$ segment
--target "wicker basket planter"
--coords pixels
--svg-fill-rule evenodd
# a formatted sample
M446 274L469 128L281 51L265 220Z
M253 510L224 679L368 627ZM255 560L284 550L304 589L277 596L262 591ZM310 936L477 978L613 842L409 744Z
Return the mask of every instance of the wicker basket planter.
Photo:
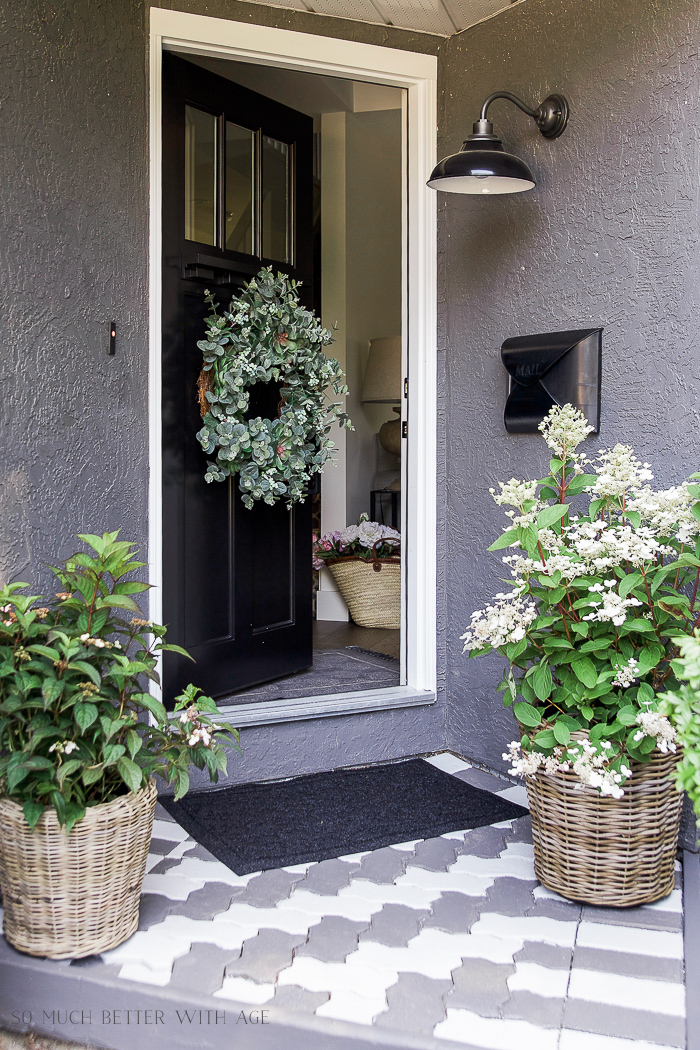
M326 562L347 605L354 623L362 627L399 629L401 624L401 563L398 557L379 558L375 557L371 560L355 557L340 558Z
M673 774L679 755L656 753L649 763L630 763L634 775L625 783L623 799L603 798L591 788L581 788L579 779L571 771L547 775L540 772L526 781L532 820L536 875L543 885L569 899L596 905L627 907L653 902L667 896L674 887L674 867L683 796L675 788Z
M68 836L59 825L53 808L44 811L33 833L26 822L20 805L8 798L0 798L0 885L4 901L4 933L10 945L25 953L57 959L85 957L114 947L134 933L138 925L140 893L145 871L157 794L153 779L136 795L129 793L109 802L88 808L85 817L76 824Z

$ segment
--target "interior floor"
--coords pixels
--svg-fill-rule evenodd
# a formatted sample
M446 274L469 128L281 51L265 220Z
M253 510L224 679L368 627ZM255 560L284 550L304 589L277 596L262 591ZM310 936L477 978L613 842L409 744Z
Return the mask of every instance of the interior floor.
M313 644L315 650L335 649L356 646L364 650L385 655L397 660L400 658L400 630L361 627L350 621L341 621L315 620Z
M308 669L240 691L226 699L230 705L371 690L394 687L400 684L400 630L362 628L351 622L325 621L314 621L313 665Z

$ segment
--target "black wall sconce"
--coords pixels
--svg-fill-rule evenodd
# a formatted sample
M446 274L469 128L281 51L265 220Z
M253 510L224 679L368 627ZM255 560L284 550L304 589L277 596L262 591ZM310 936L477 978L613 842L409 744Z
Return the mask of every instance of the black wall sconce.
M535 187L535 180L527 164L513 155L505 152L502 143L493 133L493 123L487 119L487 111L493 101L502 98L513 103L534 120L543 136L552 139L559 137L566 127L569 115L568 101L561 94L551 94L534 110L511 92L496 92L488 95L481 108L480 118L473 126L473 133L467 138L459 152L440 161L434 169L427 184L431 188L443 191L473 194L500 194L521 192Z
M501 357L510 379L509 393L504 412L504 424L508 433L536 433L540 423L554 405L571 404L582 412L597 434L600 425L601 360L602 356L602 328L596 328L518 337L507 339L501 346Z

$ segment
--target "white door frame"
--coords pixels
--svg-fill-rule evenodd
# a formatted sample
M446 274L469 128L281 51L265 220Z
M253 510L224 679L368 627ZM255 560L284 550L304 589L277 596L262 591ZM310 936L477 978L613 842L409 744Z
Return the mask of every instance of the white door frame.
M407 90L408 130L406 165L408 190L405 208L403 318L405 354L411 388L406 464L402 500L405 629L402 634L407 685L383 691L385 708L433 698L436 690L436 336L437 307L436 266L436 195L425 184L436 159L437 58L430 55L151 7L150 12L150 264L149 289L149 526L150 618L162 623L162 494L161 367L162 49L240 60L399 87ZM312 716L340 713L337 702L328 711L317 709ZM372 709L370 696L364 709Z

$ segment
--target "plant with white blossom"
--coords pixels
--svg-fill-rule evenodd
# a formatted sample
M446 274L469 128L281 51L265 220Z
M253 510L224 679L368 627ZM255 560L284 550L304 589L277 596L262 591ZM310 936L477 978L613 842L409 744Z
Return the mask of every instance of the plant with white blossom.
M186 650L164 641L167 628L142 617L133 596L146 591L149 585L131 577L146 564L136 560L132 545L112 533L80 535L86 546L53 571L62 586L52 602L36 607L42 596L22 594L28 584L13 582L0 590L0 792L22 805L25 818L32 828L47 807L54 808L58 820L69 832L90 807L114 800L128 792L137 793L156 775L173 785L176 799L188 791L190 766L207 771L213 783L227 767L226 747L238 746L238 731L211 720L218 710L215 701L190 684L176 700L172 714L145 688L150 681L158 684L157 663L160 654L171 650L187 657Z
M504 755L515 773L526 776L570 770L585 784L605 795L621 798L625 781L632 775L631 762L647 762L654 751L675 752L677 719L669 702L660 707L657 695L677 685L679 645L700 626L700 473L672 489L654 491L648 483L654 479L648 463L639 461L630 447L622 444L598 453L592 461L576 450L592 430L581 413L569 405L553 408L539 427L552 454L549 476L539 481L511 480L490 492L498 506L507 506L508 525L489 550L514 549L501 557L511 577L511 587L474 614L462 640L471 657L497 650L509 663L500 687L506 706L511 706L523 733ZM700 801L700 771L696 794Z

